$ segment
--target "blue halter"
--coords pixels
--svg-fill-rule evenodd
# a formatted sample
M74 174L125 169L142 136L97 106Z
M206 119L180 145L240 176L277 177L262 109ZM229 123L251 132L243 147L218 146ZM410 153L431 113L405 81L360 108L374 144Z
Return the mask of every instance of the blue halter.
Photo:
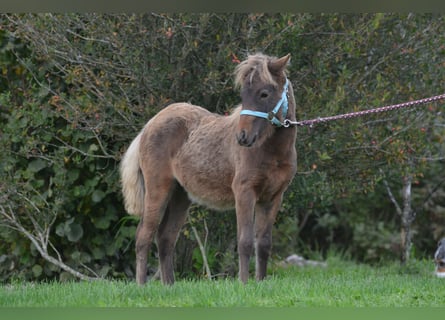
M281 98L277 103L273 110L268 113L264 112L249 110L242 110L239 115L248 115L263 118L270 121L274 125L281 127L283 124L276 116L280 109L282 108L282 116L284 120L287 116L288 106L288 100L287 96L288 90L288 80L287 78L284 86Z

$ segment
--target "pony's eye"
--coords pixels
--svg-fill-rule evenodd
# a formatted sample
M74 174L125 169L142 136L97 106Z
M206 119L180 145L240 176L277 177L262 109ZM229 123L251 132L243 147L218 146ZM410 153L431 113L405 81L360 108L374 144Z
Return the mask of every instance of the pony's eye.
M260 97L261 99L265 99L268 98L269 94L267 90L262 90L260 93Z

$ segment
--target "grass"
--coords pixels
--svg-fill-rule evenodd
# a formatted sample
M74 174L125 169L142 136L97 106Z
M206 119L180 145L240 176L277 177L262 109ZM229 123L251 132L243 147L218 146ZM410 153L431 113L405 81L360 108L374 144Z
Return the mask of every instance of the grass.
M331 306L342 307L425 306L445 306L445 280L433 277L431 261L417 261L404 268L394 264L380 267L374 267L346 262L334 258L328 260L328 268L300 268L277 269L272 271L268 279L259 283L252 281L245 285L234 279L222 280L178 280L173 286L165 287L158 280L141 287L132 282L121 281L26 283L18 282L0 286L0 307L242 307L272 307L314 306L319 307Z

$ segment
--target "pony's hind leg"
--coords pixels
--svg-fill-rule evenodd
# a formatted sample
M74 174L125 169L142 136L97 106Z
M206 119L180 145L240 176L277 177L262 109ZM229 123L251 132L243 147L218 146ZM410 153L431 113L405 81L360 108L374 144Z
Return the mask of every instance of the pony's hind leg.
M174 256L174 251L179 232L183 225L187 216L189 205L191 203L185 191L181 186L177 185L171 197L168 205L158 230L156 238L157 242L161 274L161 279L164 284L174 284L174 268L173 264Z
M158 228L160 220L165 210L171 194L171 191L174 185L174 179L169 179L163 180L150 178L152 179L145 179L145 185L144 212L139 223L136 233L136 280L138 284L144 284L147 279L147 260L149 251L155 234ZM151 180L154 181L161 181L164 183L158 183L155 187L146 182Z
M150 246L152 241L154 229L154 222L146 222L146 218L142 217L138 225L136 232L136 282L141 285L146 283L147 277L147 258Z

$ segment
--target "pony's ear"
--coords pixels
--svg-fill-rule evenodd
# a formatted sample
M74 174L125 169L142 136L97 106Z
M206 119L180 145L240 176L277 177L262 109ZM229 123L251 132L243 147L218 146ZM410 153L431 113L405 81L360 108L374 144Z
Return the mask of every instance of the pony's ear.
M272 60L268 63L268 67L270 72L274 74L280 74L285 68L290 59L290 53L278 59Z

